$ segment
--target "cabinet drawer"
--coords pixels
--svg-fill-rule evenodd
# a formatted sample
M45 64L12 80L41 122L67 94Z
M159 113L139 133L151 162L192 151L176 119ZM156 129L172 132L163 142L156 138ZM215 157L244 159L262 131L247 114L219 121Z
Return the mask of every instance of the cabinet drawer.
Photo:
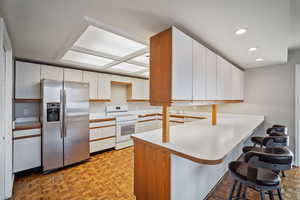
M90 123L89 127L91 128L98 127L107 126L111 125L115 125L115 121L106 121L104 122Z
M110 127L100 128L102 135L103 138L107 137L116 136L116 128L117 127L114 126Z
M14 149L13 154L14 158L13 159L13 172L17 172L37 167L41 166L41 138L39 135L38 137L34 137L22 139L15 139L13 149Z
M111 137L113 138L110 138L102 140L91 142L90 143L90 153L92 153L103 150L115 147L116 143L115 137Z
M90 140L92 140L97 139L102 137L101 130L99 129L91 129L89 130L90 134Z

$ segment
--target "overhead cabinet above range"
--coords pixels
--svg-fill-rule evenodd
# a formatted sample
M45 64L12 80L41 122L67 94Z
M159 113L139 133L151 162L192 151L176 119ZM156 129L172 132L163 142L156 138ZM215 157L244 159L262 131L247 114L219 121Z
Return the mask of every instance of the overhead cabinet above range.
M151 37L150 42L150 101L152 105L168 105L186 102L198 103L204 101L218 101L243 100L243 72L223 58L207 48L197 41L175 27L170 28Z

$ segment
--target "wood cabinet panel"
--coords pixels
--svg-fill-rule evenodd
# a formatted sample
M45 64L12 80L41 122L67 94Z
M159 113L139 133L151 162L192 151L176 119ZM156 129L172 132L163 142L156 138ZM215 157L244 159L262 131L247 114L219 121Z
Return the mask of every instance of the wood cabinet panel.
M17 61L16 63L15 82L15 98L24 99L40 99L40 86L41 72L41 68L39 64L35 64Z
M161 104L170 105L171 103L171 99L172 65L172 29L170 28L150 38L150 96L150 103L153 105L163 105Z
M134 138L134 193L137 200L153 200L170 200L171 196L170 186L171 178L170 174L171 168L170 157L170 153L165 150L140 141Z

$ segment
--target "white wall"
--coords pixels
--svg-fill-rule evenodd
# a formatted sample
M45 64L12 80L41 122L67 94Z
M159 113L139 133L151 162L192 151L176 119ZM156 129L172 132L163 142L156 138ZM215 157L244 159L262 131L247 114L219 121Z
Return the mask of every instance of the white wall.
M266 118L265 127L268 127L276 123L288 126L290 138L290 147L294 152L295 148L295 135L294 131L295 111L295 65L300 63L300 50L289 51L289 58L287 64L276 65L257 68L249 69L245 71L245 102L237 104L226 104L218 106L218 111L226 113L237 113L252 114L265 115ZM207 111L208 107L199 107L198 110Z

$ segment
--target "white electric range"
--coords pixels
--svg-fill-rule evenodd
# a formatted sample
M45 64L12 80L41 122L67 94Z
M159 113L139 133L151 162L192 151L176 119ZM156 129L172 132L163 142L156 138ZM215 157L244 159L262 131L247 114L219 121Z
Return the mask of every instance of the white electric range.
M131 135L135 133L136 125L138 121L138 116L134 114L129 114L127 105L118 105L114 106L106 106L106 115L109 116L114 116L116 119L116 149L120 149L128 147L133 145L132 138L131 140Z

